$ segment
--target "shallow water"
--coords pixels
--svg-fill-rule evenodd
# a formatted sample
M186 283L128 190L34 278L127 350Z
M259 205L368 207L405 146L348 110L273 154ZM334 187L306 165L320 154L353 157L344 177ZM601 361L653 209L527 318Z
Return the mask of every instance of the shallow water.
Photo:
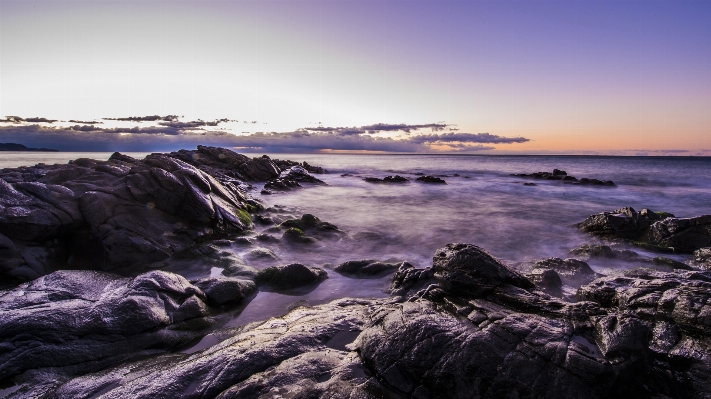
M284 218L310 213L337 226L348 235L341 240L323 240L317 245L300 249L277 243L257 242L258 246L272 249L280 257L277 262L250 264L257 268L294 262L322 267L329 271L329 279L309 292L298 292L290 295L261 291L227 326L236 326L278 315L299 304L316 304L347 296L366 297L384 297L391 276L374 279L351 279L338 274L329 268L344 261L365 258L394 261L407 260L416 265L429 266L435 250L453 241L478 245L509 264L550 257L566 257L569 250L582 244L594 242L594 238L578 232L574 225L592 214L628 206L670 212L681 218L711 213L711 158L692 157L476 156L273 154L273 158L303 161L327 168L331 173L319 176L328 186L310 186L300 190L268 196L260 194L261 183L250 193L268 206L287 206L279 215ZM40 162L50 163L82 157L107 159L110 153L3 153L0 168ZM513 177L508 174L551 171L555 168L565 170L569 175L615 181L616 187L584 186ZM192 278L218 274L219 270L198 261L168 268ZM383 177L397 173L413 181L402 184L375 184L362 181L365 176ZM608 273L641 265L621 262L590 263L597 272ZM414 181L417 172L445 175L446 185L425 184ZM242 256L255 247L234 245L226 251ZM689 256L673 255L676 260L686 260ZM523 182L535 182L537 186L524 186ZM643 255L654 256L642 250L633 249ZM256 235L267 227L257 227ZM138 158L145 154L129 154Z

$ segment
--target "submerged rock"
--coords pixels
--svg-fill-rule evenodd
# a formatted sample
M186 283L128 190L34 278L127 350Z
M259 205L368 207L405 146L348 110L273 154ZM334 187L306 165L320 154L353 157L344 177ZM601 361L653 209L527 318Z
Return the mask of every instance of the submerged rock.
M265 285L277 289L290 289L319 283L328 278L327 272L321 268L308 267L302 264L296 263L283 266L274 266L261 270L257 275L256 280L259 285Z
M390 273L394 272L408 262L392 263L388 263L370 259L347 261L340 264L334 268L335 271L343 275L364 278L378 278Z
M529 174L511 174L511 176L540 179L551 180L559 180L571 184L591 185L606 186L615 186L614 182L588 178L577 179L577 178L569 175L564 171L558 169L554 169L553 172L536 172Z
M393 176L386 176L385 178L381 179L373 177L368 177L364 178L364 181L374 183L405 183L409 182L409 180L401 176L397 175Z
M426 176L421 176L417 178L416 177L416 181L427 183L442 184L446 184L446 181L438 177L431 175L424 175Z
M314 235L314 236L322 238L340 237L345 234L336 226L330 223L321 221L319 218L311 214L305 214L299 219L292 219L286 220L280 224L281 228L291 229L294 228L299 230L297 231L293 231L292 235L296 236L300 235L298 231Z

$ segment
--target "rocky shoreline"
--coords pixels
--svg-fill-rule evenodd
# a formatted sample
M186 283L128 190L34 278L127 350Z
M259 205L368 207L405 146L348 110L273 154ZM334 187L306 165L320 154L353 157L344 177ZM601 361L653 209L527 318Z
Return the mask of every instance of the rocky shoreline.
M711 215L679 219L670 214L628 208L592 215L576 226L596 243L571 249L568 259L550 258L524 264L506 264L478 246L454 242L435 251L430 267L416 267L406 261L355 259L326 268L295 263L283 264L267 248L254 248L241 259L219 249L225 245L271 242L301 250L346 237L346 232L316 216L284 217L283 208L266 208L247 193L252 184L261 183L269 194L325 183L312 175L328 172L306 163L247 157L225 149L201 146L196 150L150 155L141 161L116 153L106 163L82 158L65 165L46 165L0 170L0 271L5 289L0 292L0 394L13 398L245 398L255 397L408 398L562 398L704 398L711 397ZM331 272L352 279L390 278L389 298L344 298L316 306L296 306L285 315L236 327L225 327L225 317L260 291L290 292L312 289L327 280ZM191 279L160 269L162 263L194 258L223 269L220 276ZM587 263L613 260L641 266L612 276L596 272ZM694 253L687 263L672 259L666 253ZM209 337L211 343L194 352L183 349ZM653 257L630 250L631 245L655 252ZM120 275L128 265L141 272L131 276ZM271 226L255 236L254 225ZM398 178L383 183L404 183Z

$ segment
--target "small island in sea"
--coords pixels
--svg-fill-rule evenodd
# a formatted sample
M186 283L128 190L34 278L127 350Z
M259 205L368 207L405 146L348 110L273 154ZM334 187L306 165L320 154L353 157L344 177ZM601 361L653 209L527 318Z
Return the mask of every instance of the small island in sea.
M40 148L30 148L25 146L21 144L11 143L0 143L0 151L20 151L43 152L57 152L59 151L54 149Z

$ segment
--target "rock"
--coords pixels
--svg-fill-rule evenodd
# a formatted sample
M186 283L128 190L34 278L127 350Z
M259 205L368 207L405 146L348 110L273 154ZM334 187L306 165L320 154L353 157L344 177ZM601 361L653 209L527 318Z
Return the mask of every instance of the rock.
M672 248L677 252L690 253L698 249L711 246L711 214L690 218L675 218L669 217L658 221L651 225L646 235L646 239L652 244Z
M436 283L434 279L434 273L432 268L416 268L408 262L403 262L393 277L388 291L395 296L405 296L428 285Z
M693 270L693 268L686 264L669 258L663 257L655 257L651 259L651 263L658 266L665 266L677 270Z
M535 268L527 277L539 288L550 295L558 297L562 297L562 280L556 271L551 269Z
M205 350L189 355L165 355L123 364L102 372L73 378L57 378L52 374L35 376L35 380L26 383L18 393L28 396L37 396L39 390L49 398L84 398L103 393L105 397L142 399L205 398L234 398L287 396L292 397L312 397L355 398L388 397L391 392L370 375L356 353L347 349L368 321L369 308L380 303L376 301L344 299L312 308L298 307L285 316L254 324L236 330L224 341Z
M339 237L344 234L338 227L330 223L321 221L319 218L311 214L305 214L299 219L292 219L286 220L280 224L280 228L295 228L305 233L308 233L318 237ZM292 234L298 235L297 230Z
M575 287L578 287L583 284L586 284L600 276L593 271L587 263L576 259L571 259L549 258L538 261L534 264L533 269L547 269L554 270L565 284Z
M259 261L263 262L276 261L279 259L277 255L269 249L265 248L256 248L251 250L244 255L244 258L251 261Z
M640 238L654 222L659 220L660 218L657 214L649 210L645 209L638 213L632 207L626 207L610 212L605 212L590 216L577 226L581 231L602 236L617 237L635 240Z
M259 285L265 285L275 289L288 289L317 284L328 278L327 272L321 268L308 267L302 264L294 263L283 266L274 266L261 270L257 275L256 280Z
M564 171L558 169L554 169L553 172L537 172L529 174L511 174L511 176L540 179L551 180L558 180L570 184L590 185L607 186L615 186L614 182L610 181L605 181L589 178L585 178L577 179L576 177L570 176Z
M295 306L287 315L220 332L221 342L193 354L164 354L124 363L91 375L73 375L50 369L23 375L16 393L24 397L58 398L95 396L143 398L254 397L332 397L339 398L400 397L423 398L571 398L594 399L625 397L635 398L704 397L711 382L711 309L711 273L695 271L666 273L642 269L596 280L578 289L581 302L568 303L535 289L532 283L511 271L480 248L464 244L450 244L435 253L432 269L418 269L404 263L392 279L397 290L419 285L425 288L407 300L363 300L345 299L314 307ZM265 268L262 278L290 273ZM299 274L314 276L312 269L298 264ZM428 277L434 271L436 284Z
M80 158L65 165L42 165L0 171L0 233L7 238L4 247L13 254L10 261L0 262L0 272L22 280L32 279L60 268L88 268L106 270L140 266L164 260L193 246L199 240L245 231L253 225L247 212L260 206L230 181L220 180L177 157L154 153L140 161L115 152L107 162Z
M260 193L263 195L271 195L274 193L271 190L267 189L262 189Z
M314 244L318 242L315 238L307 236L302 230L296 227L290 227L282 234L282 239L288 243L295 244Z
M431 175L424 175L426 176L421 176L415 179L417 181L425 183L446 184L445 180L442 179L438 177Z
M224 276L250 280L255 280L257 275L259 271L255 268L242 263L233 263L223 269L222 274Z
M386 176L385 178L381 179L373 177L368 177L364 178L364 181L374 183L405 183L409 182L409 180L401 176L397 175L393 176Z
M577 257L582 260L595 259L617 259L625 261L631 261L642 260L638 253L630 250L623 249L621 250L612 248L606 245L598 245L585 244L580 247L570 250L569 254Z
M378 278L395 271L407 262L393 263L389 263L381 262L377 260L366 259L362 260L347 261L340 264L334 268L335 271L343 275L364 278Z
M111 274L92 271L58 271L0 293L0 338L3 350L0 354L0 379L6 379L27 370L48 367L87 372L97 370L117 361L174 348L196 338L199 330L208 326L207 316L209 310L204 302L205 294L182 277L168 272L154 271L131 278L124 278Z
M448 244L447 246L436 251L433 261L433 270L435 278L441 287L453 295L470 296L478 296L483 295L501 285L508 284L522 288L532 288L533 284L517 272L502 263L480 247L467 244Z
M525 183L522 185L527 186L537 186L537 184L535 183Z
M297 181L286 179L279 178L275 178L265 183L263 191L270 192L266 195L273 194L274 191L289 191L298 188L302 187Z
M255 283L249 280L245 280L229 277L208 277L193 282L194 285L204 292L207 298L207 303L212 306L219 306L227 304L239 304L245 298L255 293L257 289Z
M263 233L256 236L255 239L258 241L269 243L278 243L280 240L276 237L270 234Z
M711 270L711 247L704 247L706 248L701 248L697 250L693 253L693 257L691 263L693 265L702 269L707 270Z

